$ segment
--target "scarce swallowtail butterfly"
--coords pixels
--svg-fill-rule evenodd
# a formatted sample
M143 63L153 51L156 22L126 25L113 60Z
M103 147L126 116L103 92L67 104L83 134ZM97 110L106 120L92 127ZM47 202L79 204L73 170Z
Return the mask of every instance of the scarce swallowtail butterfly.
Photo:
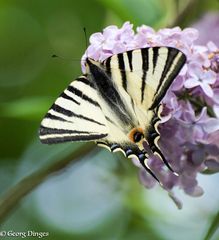
M148 47L129 51L112 56L101 62L95 61L89 58L86 59L86 74L79 77L70 84L58 98L45 116L41 124L39 133L41 142L47 144L59 143L71 141L94 141L100 146L104 147L113 152L122 151L125 156L130 158L134 157L138 159L144 168L158 181L159 180L147 165L148 153L143 146L144 141L147 143L153 153L159 156L169 169L173 171L162 153L158 144L159 136L158 126L160 121L161 102L171 84L176 77L186 61L185 55L177 49L170 47Z

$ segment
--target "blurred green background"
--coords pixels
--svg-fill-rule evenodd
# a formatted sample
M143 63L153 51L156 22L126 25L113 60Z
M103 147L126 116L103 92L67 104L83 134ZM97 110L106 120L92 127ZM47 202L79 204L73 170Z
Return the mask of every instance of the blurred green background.
M175 22L182 27L190 26L208 11L219 10L219 2L215 0L208 1L202 0L189 0L183 1L169 0L75 0L0 0L0 9L0 125L1 129L0 146L0 195L25 176L71 154L84 144L63 144L55 146L49 146L41 145L38 138L38 127L45 113L56 98L69 83L81 73L80 59L86 48L83 26L87 28L87 35L100 31L108 25L114 24L121 26L123 22L129 20L136 26L143 24L149 25L157 29L171 25ZM51 177L28 195L16 208L2 225L1 230L49 232L49 236L44 239L111 240L140 240L145 239L166 240L203 239L212 221L218 210L219 204L218 175L198 177L200 184L205 190L205 194L199 198L191 198L178 191L178 196L182 199L184 206L182 210L178 210L174 204L163 190L158 187L149 191L140 185L137 176L138 169L129 161L125 160L120 154L112 154L103 149L95 148L92 152L82 158L83 160L69 167L62 173ZM191 11L181 16L180 14L188 3ZM218 230L211 239L219 239ZM54 54L58 55L64 58L50 58ZM6 239L14 239L13 236Z

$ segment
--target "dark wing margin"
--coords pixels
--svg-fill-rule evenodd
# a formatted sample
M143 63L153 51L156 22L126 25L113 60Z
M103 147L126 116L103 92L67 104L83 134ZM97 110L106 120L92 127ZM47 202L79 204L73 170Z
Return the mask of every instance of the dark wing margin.
M51 107L41 123L39 131L39 136L42 143L51 144L55 143L59 143L71 141L90 141L100 139L106 137L108 134L108 129L106 125L106 120L101 109L99 102L100 100L97 93L95 88L89 79L86 78L86 76L81 76L70 84L66 90L59 96L55 102Z
M159 129L158 129L161 119L160 113L162 112L162 105L160 104L154 111L153 109L153 114L154 114L152 118L149 126L146 132L146 136L147 144L149 145L150 149L153 153L155 155L159 157L171 172L178 176L178 174L173 170L171 166L166 159L161 150L158 143L160 138L160 136Z
M96 141L97 145L105 148L112 152L122 152L126 158L137 158L145 170L161 185L162 185L158 178L157 177L150 168L147 163L148 157L148 155L146 151L144 150L140 150L136 145L128 143L119 144L117 143L110 143L106 141L103 141L99 140L101 141Z
M167 50L167 54L163 70L160 77L155 93L154 92L153 102L150 107L149 110L151 110L158 106L162 99L165 95L170 86L184 65L186 61L186 56L182 52L175 48L168 47ZM157 59L158 57L162 58L162 54L161 53L159 57L159 48L157 47L158 48L153 48L153 52L154 52L153 56L153 60L154 66L153 71L156 71L156 65L160 63Z

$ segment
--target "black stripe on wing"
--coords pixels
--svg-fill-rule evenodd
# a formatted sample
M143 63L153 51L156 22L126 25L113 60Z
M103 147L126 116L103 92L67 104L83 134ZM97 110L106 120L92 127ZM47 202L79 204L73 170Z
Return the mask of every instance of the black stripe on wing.
M125 67L124 58L123 53L121 53L117 55L118 59L118 65L119 67L122 80L122 85L125 90L127 90L127 84L126 71L124 71Z
M152 48L153 52L153 60L152 58L153 64L153 74L154 72L157 64L157 60L159 55L159 49L161 48L157 47L154 47Z
M65 99L69 100L79 105L81 104L77 101L72 97L71 97L64 92L59 96Z
M60 136L62 135L55 137L49 137L49 136L46 138L40 138L40 140L42 143L49 144L61 143L75 141L90 141L99 139L103 138L107 136L107 134L86 134L88 135L82 134L83 135L77 134L79 135L75 135L71 136L72 135L66 136Z
M142 77L141 81L142 79L141 90L141 102L145 101L144 100L144 96L146 81L146 77L149 65L148 60L149 59L148 52L148 48L143 48L142 50L141 48L142 64Z
M82 131L75 130L63 129L52 128L41 126L40 129L40 136L48 135L57 134L61 134L59 135L64 134L95 134L94 132Z
M89 86L94 88L94 84L88 79L86 78L88 77L82 76L78 78L77 77L76 81L81 82Z
M89 97L80 90L76 88L71 85L69 85L67 89L67 90L81 98L86 101L87 101L92 104L99 107L101 106L95 101Z
M130 71L132 72L133 71L132 58L132 52L134 51L130 50L132 51L127 51L127 55L129 64Z
M111 76L111 57L107 58L103 63L104 66L105 64L106 72L110 78Z
M178 74L182 68L186 61L186 57L182 52L177 49L169 47L168 48L168 54L166 59L165 66L162 72L161 76L159 80L159 83L155 92L153 102L150 107L149 110L151 110L158 106L160 102L165 95L167 91L171 84ZM155 61L154 58L156 59L158 57L153 57L153 61ZM171 70L172 66L174 68ZM156 68L156 64L154 67ZM157 51L156 49L155 53ZM158 50L159 52L159 47ZM177 59L178 57L178 61Z
M60 113L68 117L74 117L89 121L90 122L96 123L96 124L104 126L106 125L95 120L88 117L84 116L80 114L77 114L60 106L56 104L52 104L54 105L50 108L56 112Z
M54 103L51 108L53 110L56 112L63 114L62 115L70 117L74 115L74 113L73 112L62 107Z
M44 118L47 119L45 118L53 120L58 120L64 122L70 122L72 121L67 121L67 120L58 116L52 114L48 112L45 116Z
M144 150L140 150L137 146L128 144L123 144L123 145L115 143L111 143L100 141L96 141L97 145L101 147L105 147L106 148L112 152L121 152L127 157L137 157L137 158L146 171L155 179L161 184L159 180L147 164L147 160L148 156L147 152Z
M81 131L77 130L65 129L56 128L46 127L41 125L39 132L41 142L43 143L50 144L65 142L70 141L79 141L84 140L86 141L99 139L103 138L107 136L107 134L100 134L95 132L87 131Z

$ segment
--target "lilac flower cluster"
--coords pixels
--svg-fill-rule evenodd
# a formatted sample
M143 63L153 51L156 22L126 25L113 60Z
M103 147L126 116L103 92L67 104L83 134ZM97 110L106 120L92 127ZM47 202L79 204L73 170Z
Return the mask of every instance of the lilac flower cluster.
M187 62L171 86L162 102L164 107L162 114L162 124L160 124L160 134L161 132L160 146L165 156L172 167L180 176L176 176L168 171L162 162L154 156L151 156L148 161L149 166L161 181L164 187L170 194L174 198L172 190L176 185L187 194L195 197L203 195L203 189L199 186L196 178L198 173L206 170L214 172L219 171L219 51L217 46L212 41L205 45L198 45L194 43L198 38L198 31L193 28L187 28L182 31L179 27L171 28L167 28L156 31L150 27L144 25L137 28L137 33L134 32L132 24L126 21L121 28L114 26L109 26L104 29L102 33L96 33L90 36L90 45L82 58L82 69L84 70L83 60L88 57L101 61L115 54L139 48L158 46L168 46L178 48L187 55ZM148 188L155 186L156 182L141 166L136 163L140 168L140 179L143 185Z

